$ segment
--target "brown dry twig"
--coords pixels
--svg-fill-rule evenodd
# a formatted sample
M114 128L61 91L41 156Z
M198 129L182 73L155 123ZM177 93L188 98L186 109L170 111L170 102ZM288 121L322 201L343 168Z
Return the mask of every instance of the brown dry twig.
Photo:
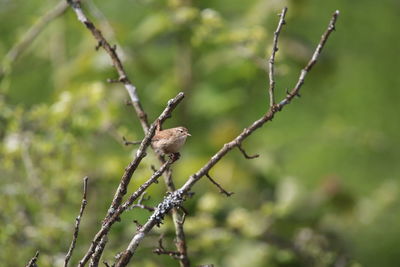
M68 266L68 263L71 257L76 244L77 238L78 238L79 228L82 216L84 211L87 204L87 188L88 178L86 175L83 180L83 193L81 205L80 209L79 214L76 218L74 232L72 241L64 261L64 267Z
M248 155L244 149L243 149L241 144L237 146L239 147L238 148L243 155L246 159L252 159L257 158L261 155L258 154L252 155L253 156Z
M154 253L158 255L168 255L175 259L179 259L178 260L182 257L182 254L180 252L176 251L166 250L163 245L163 241L164 235L162 234L159 238L158 243L158 247L153 250L153 254Z
M301 72L298 81L292 90L288 93L284 99L277 104L270 106L269 110L259 119L255 121L240 134L230 142L226 143L200 170L188 178L187 182L180 188L172 193L168 194L164 199L157 207L154 212L140 230L135 233L126 249L121 255L116 264L117 267L126 266L135 252L140 243L153 227L159 225L162 221L165 215L173 208L180 207L185 199L185 195L190 192L192 187L203 177L208 174L209 170L214 166L230 151L234 148L240 146L242 142L256 130L261 127L266 123L272 120L277 112L282 110L284 106L288 104L294 97L298 95L300 89L304 83L304 80L307 74L315 64L330 34L334 31L336 22L339 15L339 11L336 11L332 16L327 29L323 35L312 57L306 66Z
M141 143L143 141L128 141L123 135L122 140L123 138L123 143L125 146L132 145L136 145Z
M204 174L206 175L206 176L213 184L217 186L220 191L220 193L224 194L228 197L229 197L233 194L235 193L233 192L229 192L227 191L210 176L209 173Z
M151 212L154 211L154 207L151 207L143 204L143 201L146 201L150 199L150 196L149 196L146 198L144 198L144 196L146 193L145 191L140 197L137 202L137 204L133 204L127 209L131 210L135 208L139 208L147 210ZM158 183L157 181L153 181L153 183ZM155 172L157 171L156 169Z

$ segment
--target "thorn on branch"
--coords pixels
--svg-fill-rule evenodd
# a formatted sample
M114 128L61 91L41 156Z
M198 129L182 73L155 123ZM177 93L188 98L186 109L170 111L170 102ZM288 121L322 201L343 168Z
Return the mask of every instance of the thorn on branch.
M251 156L247 154L245 150L244 150L240 144L237 146L238 148L242 153L243 155L246 159L251 159L258 158L259 156L259 154L256 154ZM279 106L275 105L272 108L273 110L277 108Z
M206 174L205 174L208 179L216 186L217 186L221 194L225 194L228 198L229 197L233 194L234 194L234 192L230 192L226 191L223 187L214 180L211 177L207 172Z

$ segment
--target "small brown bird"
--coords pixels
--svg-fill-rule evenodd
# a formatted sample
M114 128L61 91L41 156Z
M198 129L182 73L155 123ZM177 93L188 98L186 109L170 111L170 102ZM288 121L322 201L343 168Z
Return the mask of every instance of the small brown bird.
M152 145L155 150L160 153L165 154L174 154L178 153L181 148L185 143L188 136L191 136L188 131L186 127L178 127L162 130L157 129L156 133L152 139Z

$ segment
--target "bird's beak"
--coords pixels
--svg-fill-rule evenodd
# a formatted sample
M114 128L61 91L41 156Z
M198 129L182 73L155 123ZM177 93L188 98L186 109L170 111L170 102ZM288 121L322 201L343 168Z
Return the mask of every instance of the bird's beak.
M191 134L187 133L187 136L191 136Z

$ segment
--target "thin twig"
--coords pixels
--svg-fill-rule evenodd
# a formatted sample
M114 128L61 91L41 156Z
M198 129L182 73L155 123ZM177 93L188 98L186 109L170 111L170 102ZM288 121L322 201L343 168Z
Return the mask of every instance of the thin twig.
M75 227L72 241L64 261L64 267L67 267L72 254L75 247L78 236L80 223L84 210L87 204L87 188L88 178L86 175L83 180L83 193L81 205L80 209L79 214L76 218L75 223Z
M268 62L269 62L268 67L269 65L269 91L270 103L270 107L272 107L275 105L274 92L275 88L274 69L275 59L275 55L278 50L278 38L284 24L285 25L286 24L285 19L286 14L287 10L286 6L279 15L280 17L276 31L274 32L274 36L272 50L270 58Z
M233 194L235 193L233 192L229 192L227 191L219 184L213 179L212 178L208 173L205 174L206 176L213 184L217 186L220 192L220 193L224 194L228 197L229 197Z
M182 256L181 252L175 251L166 250L163 245L163 241L164 235L162 234L159 239L158 242L158 247L153 250L153 254L154 253L158 255L168 255L175 259L177 259L179 260Z
M172 193L168 194L164 199L157 207L154 212L140 230L135 233L126 249L119 258L115 266L118 267L126 266L135 252L137 248L146 235L156 226L160 224L167 213L173 208L181 206L184 200L186 195L190 192L192 187L203 177L208 173L210 169L214 166L230 151L239 145L256 130L261 127L266 123L272 120L275 114L279 111L296 96L301 87L304 82L304 78L307 73L315 63L330 34L335 27L339 11L336 11L333 15L328 27L321 39L312 58L300 76L299 80L293 90L287 95L283 101L276 105L276 108L272 107L259 119L254 122L248 127L243 130L237 137L230 142L225 144L200 170L188 178L187 182L180 188Z
M258 158L259 156L259 154L251 155L253 156L248 155L244 149L243 149L241 144L237 146L238 148L246 159L251 159Z
M336 22L338 17L340 13L338 9L334 13L327 29L321 37L320 41L317 47L314 52L312 57L306 66L301 72L298 80L295 86L280 103L279 102L278 109L280 110L291 101L294 97L299 96L299 92L303 84L304 84L305 78L308 73L316 63L320 55L322 50L326 43L330 35L335 29Z
M145 191L140 197L137 202L137 204L133 204L127 209L131 210L135 208L139 208L147 210L151 212L154 211L154 207L151 207L143 204L143 201L146 201L150 199L150 196L149 196L146 198L144 198L144 197L146 193ZM158 170L153 171L155 172ZM152 182L155 183L157 182Z
M142 141L128 141L123 135L122 140L123 138L123 142L125 146L132 145L136 145L141 144Z
M32 258L31 259L27 264L25 267L37 267L38 265L36 263L37 259L38 261L39 251L38 251L34 254L36 255Z

